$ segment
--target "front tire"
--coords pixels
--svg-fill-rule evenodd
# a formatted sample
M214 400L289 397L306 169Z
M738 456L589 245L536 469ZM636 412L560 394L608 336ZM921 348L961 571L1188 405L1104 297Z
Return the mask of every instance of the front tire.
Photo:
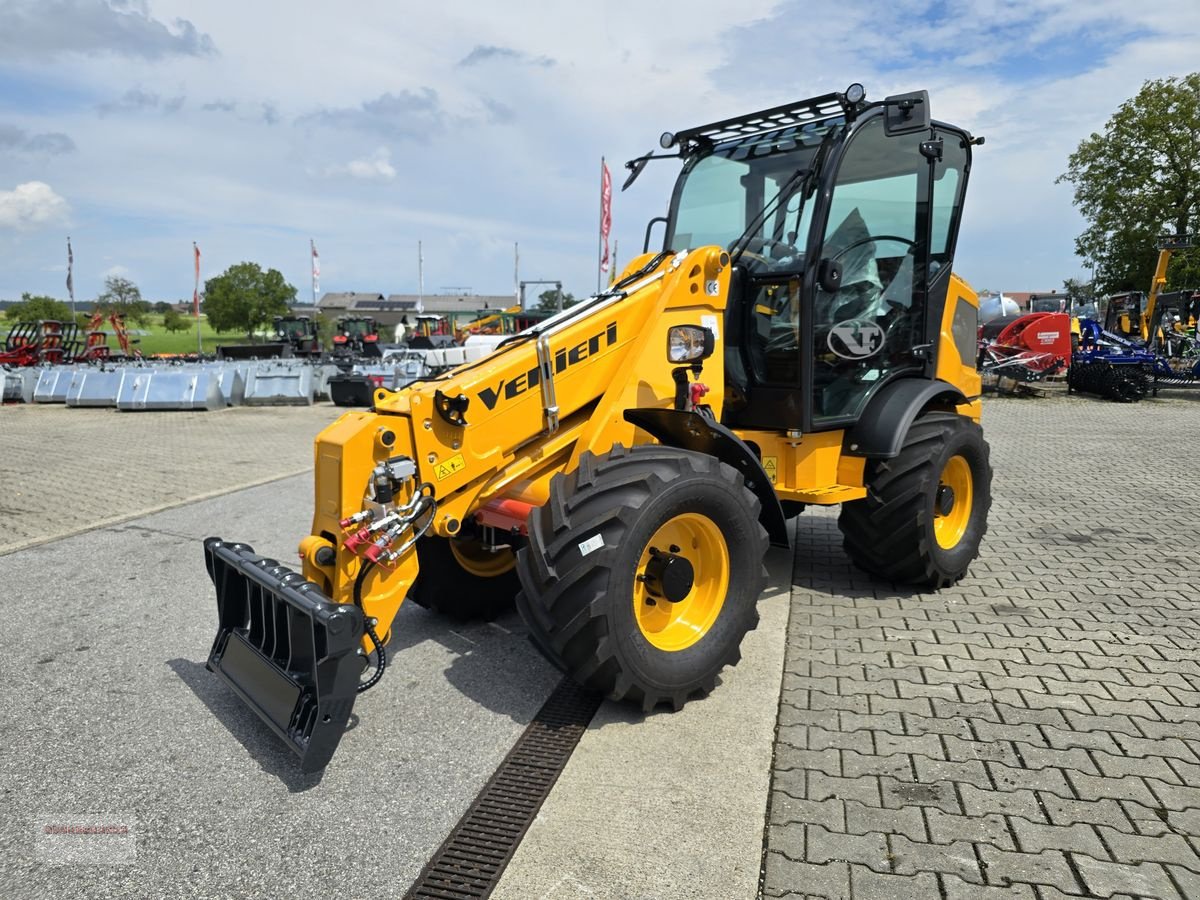
M987 527L987 516L991 503L989 449L978 424L960 414L934 413L919 417L910 428L898 457L867 464L868 497L844 504L838 519L845 550L857 567L892 582L935 590L959 582L976 556Z
M585 453L577 469L552 480L549 502L530 516L528 545L518 553L518 568L523 590L517 604L536 644L548 658L584 686L616 700L629 700L649 711L662 702L677 708L713 690L720 670L739 661L741 640L758 622L756 603L766 584L767 533L758 520L760 503L736 470L707 455L652 444L626 449L618 445L603 459Z

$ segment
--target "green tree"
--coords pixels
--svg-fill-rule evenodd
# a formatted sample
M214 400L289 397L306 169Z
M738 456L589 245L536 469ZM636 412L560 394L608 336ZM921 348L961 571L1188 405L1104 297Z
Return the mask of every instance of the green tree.
M143 300L139 288L131 280L114 275L105 278L105 289L95 300L96 307L109 312L117 312L123 314L128 322L139 325L145 325L152 307L147 301Z
M72 321L70 307L67 303L47 296L33 295L27 292L22 294L21 301L9 307L5 315L7 322L12 323L46 320L58 321L68 323Z
M278 270L270 269L264 272L257 263L243 262L229 267L224 273L205 282L203 309L215 331L222 332L241 331L252 340L255 331L269 324L274 316L287 314L296 297L296 288L288 283Z
M1083 281L1071 278L1064 280L1063 287L1064 291L1067 295L1070 306L1073 307L1077 304L1091 302L1094 296L1093 284L1089 281Z
M557 310L557 290L552 288L542 292L538 297L537 311L546 312L553 312ZM562 294L562 304L564 309L569 307L578 302L574 296L569 292L564 291Z
M1088 223L1087 229L1075 239L1076 254L1095 264L1097 291L1149 290L1157 257L1156 239L1165 234L1189 234L1200 230L1200 71L1186 76L1146 81L1136 96L1122 104L1105 125L1104 131L1085 138L1068 160L1068 170L1056 180L1074 185L1074 201ZM1200 273L1200 250L1177 254L1168 273L1168 287L1185 287L1185 280Z
M171 304L165 301L157 301L152 306L154 312L160 315L165 315L172 306Z
M175 333L189 329L192 323L179 312L175 307L168 305L163 315L163 325L164 329L171 333Z
M335 317L324 311L318 311L315 317L315 321L319 345L322 349L327 349L332 346L332 338L336 332L336 321Z

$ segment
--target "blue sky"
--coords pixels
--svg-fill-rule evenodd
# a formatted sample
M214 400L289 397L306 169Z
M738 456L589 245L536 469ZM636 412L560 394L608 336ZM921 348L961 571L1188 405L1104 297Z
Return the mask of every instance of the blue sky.
M246 258L279 270L308 297L308 240L315 239L322 258L322 290L416 292L418 240L423 242L427 293L451 286L497 295L513 289L513 242L520 242L522 278L561 279L577 295L594 289L600 155L607 156L619 188L623 162L655 146L658 134L863 82L870 96L926 88L934 115L987 136L976 157L955 269L978 288L1038 291L1084 273L1072 240L1082 228L1068 186L1053 184L1071 151L1147 79L1186 74L1199 66L1200 6L1076 0L911 0L718 3L714 0L644 3L403 4L374 0L345 4L159 0L0 0L0 299L16 299L22 291L65 296L65 237L73 238L77 298L94 298L108 273L131 277L150 299L186 298L191 292L191 242L200 243L204 278ZM614 194L613 233L623 260L640 248L646 220L663 212L677 167L669 162L650 167L630 192Z

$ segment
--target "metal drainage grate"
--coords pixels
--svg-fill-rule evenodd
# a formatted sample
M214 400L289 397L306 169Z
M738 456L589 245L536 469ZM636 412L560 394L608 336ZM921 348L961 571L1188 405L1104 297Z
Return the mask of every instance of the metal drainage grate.
M566 677L551 695L407 893L406 900L479 900L490 896L517 847L566 764L603 698L587 691Z

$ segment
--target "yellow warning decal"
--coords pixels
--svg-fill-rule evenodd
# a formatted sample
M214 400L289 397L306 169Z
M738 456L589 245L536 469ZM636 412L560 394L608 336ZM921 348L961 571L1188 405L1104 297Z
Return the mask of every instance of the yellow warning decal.
M777 457L773 456L763 456L762 461L763 467L772 484L777 483Z
M457 454L451 457L435 466L435 475L437 480L440 481L466 468L465 460L462 454Z

